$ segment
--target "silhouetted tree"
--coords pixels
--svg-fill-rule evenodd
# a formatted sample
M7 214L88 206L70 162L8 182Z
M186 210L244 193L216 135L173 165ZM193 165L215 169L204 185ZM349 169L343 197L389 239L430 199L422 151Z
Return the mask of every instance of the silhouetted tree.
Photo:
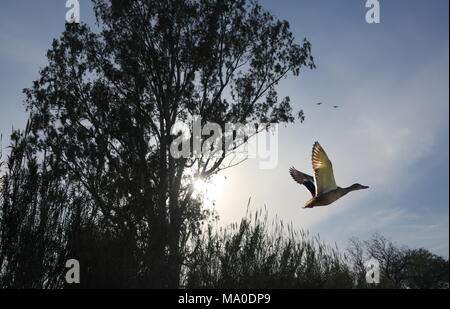
M401 288L405 278L405 272L409 258L408 250L405 248L398 247L391 241L382 235L380 234L374 234L370 240L362 242L356 239L351 239L351 245L347 250L351 259L356 275L357 284L361 287L368 287L365 281L365 275L367 270L365 269L364 262L372 258L376 259L379 263L380 269L380 283L379 287L390 288Z
M372 238L366 241L361 241L355 238L350 240L350 246L347 251L356 286L360 288L374 287L372 284L367 284L365 280L366 270L364 262L372 258L376 259L379 263L380 267L380 284L376 287L385 288L448 288L449 280L449 266L448 261L432 253L425 249L411 249L394 244L393 242L380 234L374 234Z
M65 258L78 258L82 267L82 286L151 287L179 287L182 261L186 258L187 242L205 216L193 194L192 181L194 177L207 178L226 167L226 156L175 158L170 154L170 146L176 137L171 134L173 125L179 121L187 122L199 115L205 121L217 122L223 127L226 122L290 122L294 120L288 97L279 100L275 87L289 72L297 76L303 66L314 68L309 42L304 40L302 45L295 44L287 22L278 20L256 3L243 0L159 0L107 1L93 0L100 33L94 33L87 25L69 24L60 39L54 41L47 55L49 64L40 71L40 77L25 93L30 118L25 137L14 139L27 150L13 149L2 190L2 281L4 286L62 286ZM31 271L36 272L34 276L25 275Z
M406 285L408 288L425 289L449 288L449 262L443 258L432 253L425 249L421 248L419 249L415 249L409 250L409 262L407 267L405 276L406 278Z

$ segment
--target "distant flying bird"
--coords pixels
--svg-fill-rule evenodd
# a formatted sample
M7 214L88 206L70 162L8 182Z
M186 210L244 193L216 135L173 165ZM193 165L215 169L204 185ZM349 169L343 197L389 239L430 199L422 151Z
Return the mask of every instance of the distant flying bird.
M320 105L324 103L321 102L317 102L319 103L316 103L316 105Z
M288 170L293 179L298 183L305 186L312 193L312 198L305 204L304 208L312 208L318 206L325 206L334 202L351 191L366 189L370 187L356 183L346 188L342 188L337 186L335 181L331 162L323 149L318 142L315 141L312 152L312 164L314 172L314 178L297 170L293 166Z
M340 107L336 105L332 107L337 108Z

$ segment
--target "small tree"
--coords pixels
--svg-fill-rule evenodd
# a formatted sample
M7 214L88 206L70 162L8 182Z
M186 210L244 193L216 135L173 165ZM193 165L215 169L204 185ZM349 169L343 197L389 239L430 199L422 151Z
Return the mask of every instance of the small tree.
M398 246L388 239L380 234L375 234L371 239L363 242L355 238L350 240L350 246L347 250L350 264L353 268L356 286L362 288L372 287L372 285L366 284L365 279L366 270L364 262L371 258L376 259L380 265L380 283L377 287L388 288L448 288L448 276L449 270L448 261L432 253L425 249L410 249Z
M408 266L405 272L406 282L407 288L426 289L449 288L449 262L441 257L434 254L425 249L421 248L419 249L415 249L409 250L409 261Z

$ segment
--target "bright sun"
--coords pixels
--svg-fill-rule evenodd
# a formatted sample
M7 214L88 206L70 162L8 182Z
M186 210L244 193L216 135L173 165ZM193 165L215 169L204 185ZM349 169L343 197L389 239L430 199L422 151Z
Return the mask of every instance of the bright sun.
M206 184L204 180L200 179L196 180L194 184L195 190L197 192L201 192L206 186Z
M218 175L212 177L208 182L202 179L197 179L194 183L195 194L203 196L203 201L204 207L210 208L215 205L213 204L218 201L221 197L224 189L224 184L225 180L224 176L216 176Z

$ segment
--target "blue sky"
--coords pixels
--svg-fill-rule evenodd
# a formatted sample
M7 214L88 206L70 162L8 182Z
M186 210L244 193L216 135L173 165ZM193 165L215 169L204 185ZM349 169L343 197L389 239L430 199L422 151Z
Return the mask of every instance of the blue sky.
M266 206L269 215L291 223L298 228L307 228L329 242L337 242L340 247L345 247L348 238L354 236L365 239L375 232L380 232L397 242L412 247L424 247L448 257L449 245L449 125L448 0L411 0L381 1L381 24L369 24L365 23L365 0L334 1L328 0L261 0L261 4L280 18L288 20L298 41L306 37L310 40L317 67L315 71L304 71L299 78L288 78L279 85L279 95L289 95L294 106L305 110L306 122L280 128L278 167L272 170L259 170L257 160L250 160L239 166L225 172L227 179L216 203L223 225L238 220L245 214L248 197L252 197L252 210ZM64 29L65 1L49 0L33 1L13 0L0 2L0 128L5 144L12 127L23 127L26 121L22 91L37 77L39 68L45 65L45 54L53 39ZM319 140L332 160L338 185L345 186L358 182L370 186L369 190L352 193L328 207L304 210L300 207L309 199L308 192L291 180L287 172L291 165L307 173L311 173L310 158L312 143ZM94 20L90 2L81 0L81 21L92 24ZM320 101L325 102L320 107L313 104ZM340 105L334 110L331 105Z

